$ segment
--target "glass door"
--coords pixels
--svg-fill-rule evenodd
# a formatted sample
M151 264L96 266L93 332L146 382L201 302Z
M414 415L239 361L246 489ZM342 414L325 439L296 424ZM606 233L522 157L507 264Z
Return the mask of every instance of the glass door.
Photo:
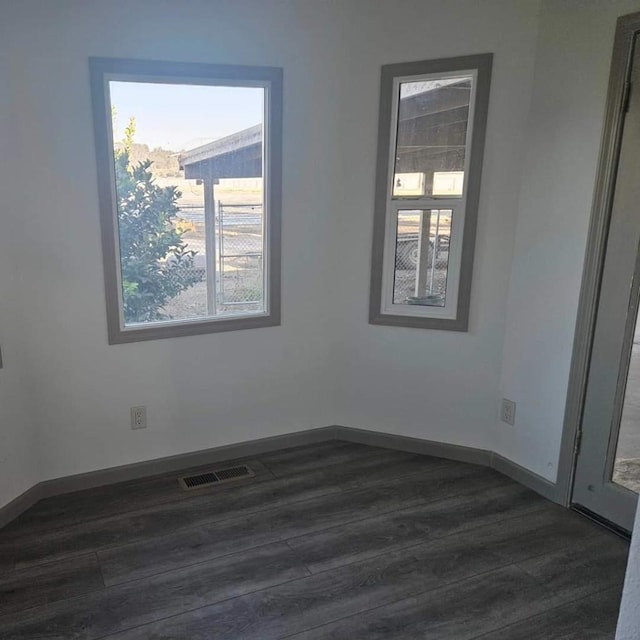
M630 347L630 356L622 405L617 440L615 444L615 455L612 460L613 465L612 474L613 482L635 493L640 493L640 325L636 319Z
M580 434L579 453L576 463L572 502L627 530L631 531L640 487L640 329L637 322L640 297L640 36L635 35L632 52L628 101L624 107L625 113L602 276Z

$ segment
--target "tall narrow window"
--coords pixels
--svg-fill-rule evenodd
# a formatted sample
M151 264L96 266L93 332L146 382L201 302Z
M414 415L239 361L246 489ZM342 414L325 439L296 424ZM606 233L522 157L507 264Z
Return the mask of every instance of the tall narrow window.
M370 323L463 331L467 329L477 213L492 60L491 54L384 66L382 70L370 314Z
M282 73L280 69L109 59L90 59L95 127L109 341L116 343L265 326L279 324L279 273Z

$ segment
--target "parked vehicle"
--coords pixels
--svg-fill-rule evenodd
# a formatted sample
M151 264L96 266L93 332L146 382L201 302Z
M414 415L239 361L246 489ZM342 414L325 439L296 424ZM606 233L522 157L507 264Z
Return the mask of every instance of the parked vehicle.
M418 266L419 244L419 235L411 233L399 235L396 242L396 267L404 269L414 269ZM440 259L442 253L449 251L449 235L441 235L438 236L436 259ZM431 235L429 240L430 256L434 248L435 236Z

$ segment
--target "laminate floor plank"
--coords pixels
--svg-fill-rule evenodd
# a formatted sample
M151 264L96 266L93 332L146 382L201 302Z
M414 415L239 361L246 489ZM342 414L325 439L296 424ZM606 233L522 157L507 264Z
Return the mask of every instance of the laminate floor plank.
M495 472L477 467L462 465L441 468L435 476L406 477L385 485L342 492L339 486L318 482L318 477L301 475L245 487L233 491L204 495L117 516L70 527L31 539L24 539L15 543L14 549L17 568L35 565L42 562L123 545L139 541L147 542L154 537L196 527L201 528L213 523L236 516L240 513L266 512L262 518L276 527L286 528L300 534L317 528L348 521L430 499L434 500L441 496L503 483L507 480Z
M622 587L618 586L546 611L540 614L478 637L478 640L614 640Z
M448 477L443 473L436 478L407 478L392 485L356 490L283 506L259 512L238 520L229 520L160 538L98 551L105 582L109 584L140 578L177 561L181 563L196 562L239 549L244 545L251 546L277 540L287 540L354 522L364 521L360 526L366 529L369 518L376 517L381 513L395 511L399 509L463 491L479 491L497 486L517 487L512 482L491 471L469 467L467 475L460 475L460 470L449 469ZM458 503L454 502L451 508L458 509ZM340 536L340 532L333 532L333 536Z
M545 589L517 568L509 567L444 587L381 606L295 636L295 638L341 638L352 640L405 640L421 638L454 640L466 640L484 624L486 629L538 612L551 599ZM194 640L274 640L292 635L297 628L296 619L312 602L323 597L323 589L307 598L305 592L275 588L252 594L111 636L109 640L174 640L179 637ZM477 620L477 613L483 610L483 624Z
M15 612L104 589L104 585L99 565L95 554L89 554L66 561L48 564L32 569L14 572L9 576L0 579L0 616L8 613Z
M232 619L234 612L253 611L251 626L259 619L260 629L255 631L242 630L242 637L259 637L262 632L265 638L273 638L321 625L328 620L341 618L406 597L410 595L492 569L497 558L484 550L461 540L452 545L445 541L417 546L411 549L383 555L371 560L350 565L278 586L248 597L210 609L207 617L217 626L219 618ZM180 628L185 637L191 637L193 620L201 619L202 613L196 612L177 619L175 629ZM154 637L156 626L132 632L132 637ZM217 635L213 628L211 638L226 637Z
M131 581L211 560L230 554L248 550L267 544L281 541L280 533L272 525L271 521L265 521L264 517L259 514L253 516L241 517L135 543L101 551L97 553L103 573L105 584L109 586Z
M186 493L178 486L177 477L183 475L194 475L218 467L218 463L186 469L177 472L151 478L135 480L73 492L41 500L15 520L0 530L0 541L12 538L21 538L51 531L52 522L58 528L90 521L184 499ZM248 480L238 480L233 487L237 488L273 478L273 474L257 459L241 461L254 471L255 477ZM205 490L211 492L219 491L221 487L212 487ZM232 465L235 461L223 462L223 466Z
M13 541L14 554L17 568L33 565L53 559L59 559L120 544L124 544L236 516L240 514L269 509L279 504L299 501L341 491L339 486L321 482L319 477L297 476L293 478L267 481L226 490L219 489L212 492L190 493L182 499L83 523L71 525L63 528L22 537ZM0 540L0 550L3 544Z
M518 562L517 566L554 593L570 593L570 599L575 600L586 596L596 591L622 584L625 576L628 546L622 539L611 538L608 544L603 544L601 540L597 540L575 545L558 551Z
M518 568L545 590L549 598L537 597L534 605L549 609L565 602L570 610L571 602L610 587L619 592L624 579L628 546L626 542L604 530L595 530L591 523L569 512L559 513L554 504L546 510L514 519L504 520L492 525L444 538L443 544L487 550L493 555L495 567L510 561L516 556L533 555L528 559L522 559L510 568ZM315 638L377 638L376 632L359 619L354 621L346 621L343 626L336 624L313 633L300 635L300 640L311 640ZM539 532L541 541L548 537L543 534L550 526L563 527L566 532L590 534L584 537L564 537L564 548L551 550L547 544L532 546L533 538L527 528ZM419 620L417 626L405 631L396 628L396 622L391 623L385 617L381 628L390 628L389 636L394 638L431 637ZM457 629L442 637L437 633L432 637L457 638L475 637L475 635L466 636L463 630ZM610 602L607 609L605 629L611 630ZM547 627L547 635L539 638L556 638ZM469 603L462 598L460 608L466 608ZM528 637L525 633L526 625L522 625L522 638ZM499 637L505 640L513 638L509 634ZM522 615L528 617L534 613L525 611ZM377 620L378 611L370 613ZM398 619L397 624L402 627L402 621ZM460 595L464 592L461 582ZM485 612L479 618L486 619Z
M51 639L91 640L207 605L308 575L310 574L287 546L281 543L261 547L257 549L124 585L108 588L100 592L11 616L0 618L0 627L8 639L23 640L45 637Z
M214 465L249 463L258 473L256 480L194 492L181 492L176 473L78 492L40 502L0 533L0 640L54 639L63 640L262 640L279 639L418 640L612 640L628 545L616 536L572 512L552 504L503 475L480 466L333 440Z
M280 477L317 469L341 463L348 463L358 459L382 454L387 450L376 447L341 441L334 441L317 445L291 448L262 455L258 457L274 475Z
M219 465L209 465L144 481L140 480L73 493L41 501L12 523L0 531L0 575L13 567L13 550L9 553L7 546L17 539L23 544L34 538L39 540L54 530L113 516L119 516L158 505L198 498L215 501L217 492L229 493L260 481L273 480L273 475L258 460L221 462L225 466L242 462L248 464L257 474L256 479L187 493L178 488L177 475L195 474ZM298 477L291 483L285 480L272 482L273 493L259 503L283 498L282 486L293 492L292 500L302 499L331 492L340 488L346 489L387 483L412 474L434 472L442 466L463 465L447 460L376 448L376 453L326 467L301 473L305 478ZM312 493L294 494L301 485L307 486ZM253 491L250 487L236 496L241 502L245 494ZM245 507L250 508L252 504L245 502Z
M455 461L409 453L382 449L374 455L363 456L355 459L326 466L321 471L313 470L296 472L283 476L288 477L304 474L322 473L323 481L334 484L338 484L345 489L378 485L394 482L407 476L436 473L444 467L468 468L470 466Z
M395 640L414 640L418 638L428 638L432 640L470 640L480 637L491 637L490 632L538 615L563 603L571 602L580 589L576 584L565 584L558 590L551 589L515 566L506 567L383 606L292 636L292 640L379 640L391 638ZM597 586L591 584L592 593L596 593ZM556 639L553 634L546 636L547 640ZM145 636L160 639L166 636ZM129 640L136 636L124 636Z
M549 502L545 502L542 508L520 517L511 518L474 530L474 539L477 544L481 544L509 563L513 563L573 547L595 542L604 546L613 546L628 552L628 545L612 532L571 511Z
M0 541L0 578L7 576L15 571L15 552L13 543Z
M391 512L365 520L347 524L343 526L314 532L286 542L299 553L310 570L314 573L376 555L384 551L411 545L427 540L446 536L539 509L544 508L545 504L541 498L529 490L513 483L495 487Z
M248 512L285 501L295 501L367 484L379 484L414 473L434 471L448 462L422 456L378 450L380 455L357 458L351 462L309 471L298 475L293 479L275 479L262 463L256 460L226 462L216 466L225 466L243 462L248 464L257 472L257 481L269 482L269 486L256 489L254 480L189 492L178 489L177 476L201 471L212 466L194 468L145 481L135 481L83 491L41 501L8 526L0 530L0 569L14 567L14 542L19 542L18 547L32 546L32 542L43 543L55 531L89 523L93 520L102 520L92 526L117 532L119 522L138 511L151 515L191 509L190 505L174 508L168 503L177 502L190 502L197 508L199 504L214 505L224 515L232 504ZM323 447L330 451L336 448L332 442L330 447ZM401 470L397 466L406 463Z

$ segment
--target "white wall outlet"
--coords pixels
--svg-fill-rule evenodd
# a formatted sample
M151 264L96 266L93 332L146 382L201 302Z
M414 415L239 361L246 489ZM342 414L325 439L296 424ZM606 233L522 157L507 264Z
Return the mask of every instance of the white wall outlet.
M144 406L131 407L131 429L142 429L147 427L147 422L146 407Z
M503 398L501 406L501 413L500 417L501 421L510 425L513 426L515 425L516 411L516 403L508 399Z

